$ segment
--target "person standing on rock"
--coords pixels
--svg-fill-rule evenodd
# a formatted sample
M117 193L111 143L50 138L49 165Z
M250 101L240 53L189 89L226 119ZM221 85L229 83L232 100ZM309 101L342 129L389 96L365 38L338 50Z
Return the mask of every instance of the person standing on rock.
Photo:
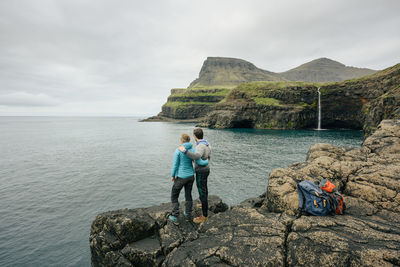
M179 150L184 153L190 158L195 161L196 183L198 190L201 203L202 215L193 219L194 223L201 223L208 220L208 190L207 181L210 171L209 164L208 160L210 159L211 151L211 147L207 140L203 139L203 130L200 128L195 128L193 132L196 143L196 151L194 152L190 150L183 146L179 146Z
M179 200L178 202L180 192L184 186L185 189L185 209L184 216L187 218L191 218L192 210L192 196L191 194L194 181L194 173L192 161L190 158L178 149L175 149L174 157L171 174L171 179L174 183L171 192L171 200L173 208L169 220L175 223L178 223L179 209ZM180 139L181 143L181 146L189 152L194 153L195 151L192 147L192 143L190 143L190 136L186 134L182 134ZM206 161L202 164L208 164L208 161Z

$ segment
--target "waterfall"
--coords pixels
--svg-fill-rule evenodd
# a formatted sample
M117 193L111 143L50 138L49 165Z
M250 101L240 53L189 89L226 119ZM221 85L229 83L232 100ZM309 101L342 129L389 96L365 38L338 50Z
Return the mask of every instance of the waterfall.
M317 130L321 130L321 98L320 87L318 87L318 125Z

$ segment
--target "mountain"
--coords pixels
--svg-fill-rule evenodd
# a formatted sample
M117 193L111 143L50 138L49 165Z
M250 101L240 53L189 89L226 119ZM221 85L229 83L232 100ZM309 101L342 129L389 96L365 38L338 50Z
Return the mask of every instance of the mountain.
M363 68L348 67L341 63L327 58L322 58L314 60L282 73L276 73L258 68L253 64L247 61L241 59L220 57L208 57L204 62L200 72L199 77L190 84L189 88L217 86L222 87L239 85L244 82L263 81L293 81L316 82L334 82L361 77L375 73L375 70Z
M245 60L233 58L215 57L208 57L204 62L200 72L199 77L190 84L189 88L208 86L233 86L244 82L257 81L278 81L282 79L279 74L257 68L255 65Z
M346 66L339 62L326 58L320 58L301 65L297 67L279 74L283 79L291 81L319 82L333 82L346 80L365 76L370 75L377 71L365 68L359 68Z

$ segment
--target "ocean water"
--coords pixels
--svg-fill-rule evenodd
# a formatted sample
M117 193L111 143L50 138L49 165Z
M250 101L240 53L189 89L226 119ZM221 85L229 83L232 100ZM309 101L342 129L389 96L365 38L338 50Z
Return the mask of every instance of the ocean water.
M169 201L171 188L170 171L174 150L179 144L179 134L186 133L191 134L195 124L158 122L144 123L138 122L138 118L114 117L0 117L0 266L90 266L89 232L91 224L97 214L113 209L146 207ZM219 195L228 205L235 205L248 198L257 196L266 190L268 175L274 168L287 166L292 163L305 160L308 148L319 141L345 147L356 147L361 145L363 138L362 131L317 131L309 130L287 131L242 129L221 130L205 129L205 138L212 144L211 171L209 178L209 193ZM198 197L195 186L192 195Z

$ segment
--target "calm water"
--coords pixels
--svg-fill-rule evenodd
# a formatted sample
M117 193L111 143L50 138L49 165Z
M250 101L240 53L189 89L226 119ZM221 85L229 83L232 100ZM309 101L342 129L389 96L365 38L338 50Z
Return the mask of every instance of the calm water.
M0 117L0 266L90 266L89 234L91 223L98 213L115 209L144 207L169 201L171 185L170 170L174 149L178 146L180 133L191 134L194 124L152 123L140 123L137 118L76 118L38 117ZM286 166L294 162L305 160L306 153L312 144L322 142L348 147L360 146L363 133L359 131L283 131L246 129L224 130L205 129L205 135L213 147L209 185L210 194L217 194L228 204L233 205L262 193L266 190L268 174L274 168ZM193 194L197 199L198 195L195 189Z

